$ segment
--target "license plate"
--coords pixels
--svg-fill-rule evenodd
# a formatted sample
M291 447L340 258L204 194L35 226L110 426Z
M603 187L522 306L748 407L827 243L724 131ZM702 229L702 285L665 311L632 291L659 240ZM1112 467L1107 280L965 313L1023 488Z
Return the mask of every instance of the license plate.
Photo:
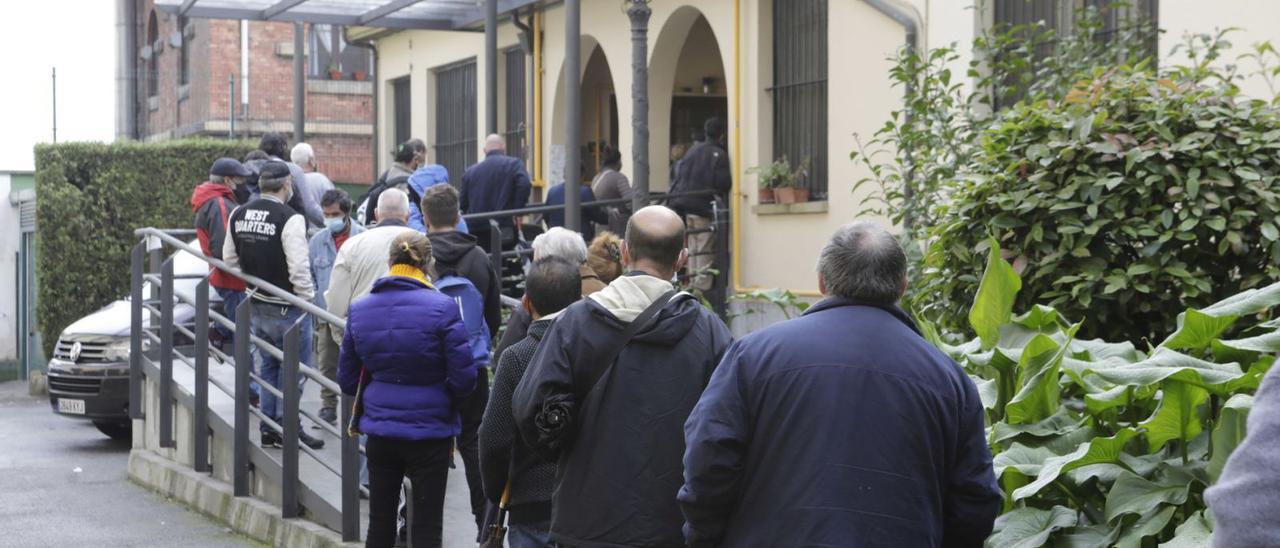
M77 414L81 415L85 414L85 400L69 399L64 399L60 398L58 401L58 409L59 413Z

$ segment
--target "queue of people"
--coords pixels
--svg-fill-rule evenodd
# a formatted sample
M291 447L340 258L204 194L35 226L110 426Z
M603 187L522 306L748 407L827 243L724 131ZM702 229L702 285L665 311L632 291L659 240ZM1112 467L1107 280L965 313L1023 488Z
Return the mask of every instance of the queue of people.
M370 498L366 547L393 547L407 531L396 531L404 479L412 484L410 530L416 546L441 546L445 489L455 452L462 458L478 538L503 529L494 516L506 516L506 541L511 547L863 545L982 545L1002 501L984 434L982 408L975 385L949 358L925 341L909 316L896 305L906 286L906 257L895 238L871 223L841 226L822 250L816 278L825 298L800 317L735 340L725 322L672 281L689 265L700 210L677 211L661 205L609 213L599 225L611 227L624 216L622 237L606 230L588 241L581 233L555 226L533 240L523 299L502 328L501 281L479 233L459 231L463 214L510 209L527 199L529 180L521 163L504 156L502 137L490 136L485 160L468 170L458 191L440 174L426 175L426 147L411 141L396 149L396 163L359 204L338 188L319 193L317 224L294 198L314 189L315 151L300 144L292 149L303 176L278 158L282 144L263 138L266 150L245 162L220 158L192 195L195 223L204 253L344 319L345 329L319 322L299 355L355 398L354 421L339 428L361 436L367 449L360 479ZM242 299L252 307L253 334L278 347L295 322L310 334L312 318L293 302L216 271L210 278L230 317ZM256 358L262 393L261 446L279 447L282 417L279 361L264 352ZM706 187L719 192L719 127L708 123L706 144L695 145L677 171L685 175L712 173ZM319 418L335 424L339 395L323 393ZM595 181L624 197L630 188L607 170ZM302 429L300 441L315 449L325 444ZM506 218L498 227L514 235L520 219Z

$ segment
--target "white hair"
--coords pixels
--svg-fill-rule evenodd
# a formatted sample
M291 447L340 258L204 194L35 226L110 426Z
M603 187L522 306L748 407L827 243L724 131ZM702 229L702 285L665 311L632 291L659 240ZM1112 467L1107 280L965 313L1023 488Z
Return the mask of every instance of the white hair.
M386 218L401 218L409 215L409 202L407 194L402 190L395 188L385 189L379 196L376 209L377 218L381 219Z
M536 237L532 243L535 260L547 257L557 257L578 265L586 262L588 249L580 233L561 227L553 227L543 234Z
M292 162L300 166L306 166L314 160L315 156L312 146L304 142L295 145L292 149L290 154Z

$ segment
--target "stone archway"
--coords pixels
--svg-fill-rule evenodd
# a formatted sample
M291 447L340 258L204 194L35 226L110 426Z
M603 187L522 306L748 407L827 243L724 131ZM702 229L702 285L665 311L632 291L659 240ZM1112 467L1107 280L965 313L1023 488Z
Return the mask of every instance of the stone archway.
M616 147L620 138L617 92L611 66L604 50L596 39L589 35L583 35L581 40L582 72L579 76L581 87L581 104L575 107L581 109L581 177L585 180L592 178L598 170L601 147L605 144ZM557 184L563 181L563 149L567 134L565 109L570 107L565 104L565 75L562 64L556 82L551 130L548 178L550 184Z
M705 15L694 6L681 6L668 17L657 37L650 59L649 74L650 119L653 127L650 138L651 189L656 191L669 188L672 145L676 143L687 144L692 142L694 133L701 133L702 123L713 114L727 120L728 98L724 62L719 42Z

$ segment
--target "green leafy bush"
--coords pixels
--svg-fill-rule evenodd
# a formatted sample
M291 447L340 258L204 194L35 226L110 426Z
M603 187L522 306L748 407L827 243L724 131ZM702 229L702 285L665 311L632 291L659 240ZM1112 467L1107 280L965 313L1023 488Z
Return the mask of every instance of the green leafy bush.
M987 543L988 547L1057 545L1134 547L1172 541L1184 546L1202 546L1212 528L1202 492L1217 479L1229 454L1241 442L1254 391L1280 351L1278 324L1265 314L1280 304L1280 283L1243 292L1202 309L1189 309L1178 316L1176 329L1158 346L1145 353L1129 343L1077 337L1086 322L1074 323L1053 307L1034 306L1015 318L1012 307L1022 282L993 242L986 256L987 265L968 319L978 337L962 344L948 345L933 326L922 324L927 337L963 365L978 386L987 416L995 470L1006 497L1005 510Z
M1147 71L1114 70L1076 86L1063 100L1017 105L986 131L963 179L953 185L950 202L939 207L914 300L935 317L959 318L977 283L971 273L981 270L989 235L994 235L1020 272L1024 285L1017 302L1021 309L1041 301L1071 317L1088 318L1081 335L1140 341L1171 330L1184 302L1206 304L1266 283L1280 274L1280 116L1267 102L1236 98L1229 87L1207 85L1194 80L1161 78Z
M72 322L129 292L129 251L138 241L132 232L139 227L190 228L194 219L189 203L193 186L207 179L212 161L223 156L242 158L254 146L246 142L204 140L146 144L129 142L116 144L72 143L37 146L35 151L37 202L38 280L38 321L48 356L62 330Z

